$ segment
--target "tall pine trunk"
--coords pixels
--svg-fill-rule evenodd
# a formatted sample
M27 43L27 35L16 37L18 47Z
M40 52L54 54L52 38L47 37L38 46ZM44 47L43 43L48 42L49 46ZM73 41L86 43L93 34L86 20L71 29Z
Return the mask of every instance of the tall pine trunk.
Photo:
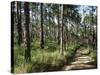
M43 50L44 46L44 38L43 25L43 3L41 3L40 8L41 16L40 14L41 20L41 35L40 40L41 38L41 44L40 45Z
M22 40L22 31L21 18L21 2L17 2L17 26L18 38L18 45L21 46Z
M58 8L58 47L60 44L60 28L59 17L59 12L60 14L59 9L59 5Z
M29 14L30 16L29 11L30 11L29 8L29 3L27 2L24 3L24 7L25 19L25 42L26 46L25 53L25 58L26 62L32 61L31 60L31 54L30 51L31 53L30 49L31 51L30 46L30 38L29 27L30 19Z
M95 32L94 27L94 23L91 25L93 25L92 30L93 28L92 37L92 41L93 45L92 43L93 47L93 51L95 48L95 39L94 41L95 37ZM92 8L92 23L93 21L93 15L94 17L93 12L93 5Z
M96 18L96 29L95 40L95 47L97 51L97 22L98 24L97 15ZM98 13L97 14L98 10L96 6L96 16Z
M15 21L14 23L15 17L14 19L15 15L14 12L15 8L14 5L15 7L15 2L11 2L11 73L14 73L14 27Z
M64 52L63 51L63 5L61 5L61 54L62 56Z

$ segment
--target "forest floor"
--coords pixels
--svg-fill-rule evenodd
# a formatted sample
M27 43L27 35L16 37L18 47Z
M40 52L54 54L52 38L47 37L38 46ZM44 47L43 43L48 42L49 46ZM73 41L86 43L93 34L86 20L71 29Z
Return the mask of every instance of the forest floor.
M66 65L63 65L65 66L61 69L66 70L75 70L88 69L92 69L97 67L91 63L93 62L92 58L89 56L89 52L88 49L81 48L77 50L75 55L73 59L72 58L72 62Z

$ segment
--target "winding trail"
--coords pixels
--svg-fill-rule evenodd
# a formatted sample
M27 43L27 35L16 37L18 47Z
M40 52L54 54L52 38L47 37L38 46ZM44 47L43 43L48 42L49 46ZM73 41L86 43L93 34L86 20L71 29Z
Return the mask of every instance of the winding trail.
M94 61L92 59L89 55L89 50L87 49L81 48L77 50L74 58L73 58L71 63L66 65L63 65L65 66L61 69L66 70L75 70L88 69L96 68L96 66L92 64L90 64Z

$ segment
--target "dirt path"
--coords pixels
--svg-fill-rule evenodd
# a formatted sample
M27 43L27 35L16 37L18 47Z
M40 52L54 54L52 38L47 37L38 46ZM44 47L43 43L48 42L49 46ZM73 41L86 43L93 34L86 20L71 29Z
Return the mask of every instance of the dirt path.
M78 50L77 51L74 58L71 60L73 60L70 64L64 65L63 70L74 70L87 69L95 68L96 67L92 64L91 64L93 61L89 55L87 54L89 54L89 50L82 48L81 48Z

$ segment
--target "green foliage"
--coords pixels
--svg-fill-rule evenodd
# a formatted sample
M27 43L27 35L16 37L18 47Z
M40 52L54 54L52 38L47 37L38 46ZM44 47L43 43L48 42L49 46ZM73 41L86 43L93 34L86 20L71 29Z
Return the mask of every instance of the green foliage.
M96 25L96 16L88 15L87 14L84 18L83 23L94 25Z
M94 64L98 63L97 62L97 51L92 49L90 49L90 54L89 54L92 59Z
M58 68L61 66L68 62L70 57L72 57L73 53L74 53L75 49L78 45L70 45L70 47L68 47L68 49L64 51L64 55L62 56L59 51L57 44L58 43L53 42L55 41L50 42L50 40L46 42L48 43L45 44L45 48L43 49L42 49L39 47L40 43L40 42L35 39L33 41L32 39L31 48L31 62L27 63L25 63L24 56L25 45L22 43L21 47L20 47L17 45L14 46L14 50L15 54L14 53L15 61L15 73L25 73L30 72L28 73L33 72L41 72L55 70L59 70L62 68Z
M20 66L24 61L24 48L23 47L19 47L17 44L15 47L14 45L14 59L15 63L14 61L15 66Z

